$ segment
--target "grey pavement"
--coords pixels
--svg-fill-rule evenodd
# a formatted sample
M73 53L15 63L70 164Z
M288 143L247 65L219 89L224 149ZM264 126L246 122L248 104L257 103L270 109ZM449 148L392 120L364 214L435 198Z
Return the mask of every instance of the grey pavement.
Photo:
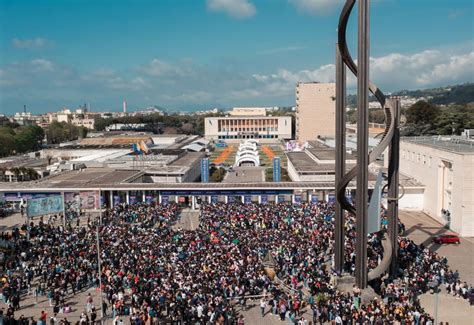
M460 275L460 279L474 285L474 274L473 270L474 262L474 238L461 238L461 244L457 245L451 244L444 244L442 245L431 242L433 236L452 232L423 212L413 211L400 211L400 218L406 227L406 235L417 244L423 244L428 248L447 258L449 266L454 270L458 270ZM438 322L449 322L449 324L474 325L474 306L470 306L467 300L457 298L447 293L442 285L442 290L438 297ZM435 312L435 295L428 293L419 296L421 305L425 308L427 312L434 316Z
M173 228L181 228L185 230L194 230L198 228L199 226L199 215L200 211L196 209L197 210L187 209L182 209L179 214L177 222L173 225Z
M432 237L436 235L447 233L454 233L446 229L439 223L423 212L413 211L400 211L400 220L406 225L406 235L417 244L423 244L432 251L434 251L443 256L447 257L448 263L453 270L458 270L460 274L461 279L471 284L474 284L474 274L473 270L474 264L474 238L461 238L461 245L451 244L437 244L432 242Z
M261 182L265 181L265 167L234 167L234 172L227 172L227 173L222 183L242 183Z

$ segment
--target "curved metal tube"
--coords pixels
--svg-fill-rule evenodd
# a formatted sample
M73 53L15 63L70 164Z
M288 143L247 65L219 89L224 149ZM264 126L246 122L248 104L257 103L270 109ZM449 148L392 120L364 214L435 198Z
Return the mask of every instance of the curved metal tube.
M392 245L390 240L388 238L384 238L382 241L382 246L384 250L385 253L382 259L382 260L378 266L368 273L368 281L370 281L375 279L381 276L388 268L390 266L391 260Z
M394 133L395 127L395 121L394 116L395 108L391 101L386 101L386 98L382 91L373 83L369 81L369 89L383 107L385 116L385 128L380 141L372 150L369 154L369 164L375 161L389 145ZM346 0L339 19L338 32L338 44L342 59L344 63L357 78L358 71L357 67L350 53L347 45L346 34L348 21L356 0ZM357 167L354 167L345 174L336 186L336 194L342 208L354 216L356 216L356 207L349 203L345 195L347 187L352 179L356 178L357 172ZM386 263L386 260L390 261L391 257L391 248L389 249L390 244L384 246L384 251L387 252L384 256L383 261L378 267L370 272L368 278L373 279L383 273L391 263ZM359 110L368 108L357 107Z

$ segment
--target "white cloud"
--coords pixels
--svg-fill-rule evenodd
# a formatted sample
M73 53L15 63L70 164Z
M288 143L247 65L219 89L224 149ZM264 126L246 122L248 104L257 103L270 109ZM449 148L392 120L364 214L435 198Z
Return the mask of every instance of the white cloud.
M14 48L23 49L35 49L44 48L50 46L53 42L49 40L43 38L25 39L21 40L21 39L14 38L12 41L12 45Z
M166 62L159 59L155 59L143 65L119 71L112 70L106 67L89 71L81 71L44 58L35 59L0 65L0 95L0 104L15 107L21 103L36 103L44 100L53 103L59 107L71 103L84 102L84 96L104 104L101 108L106 108L117 99L116 109L120 109L121 99L126 96L130 103L138 106L154 104L175 108L227 107L241 105L294 105L295 86L299 82L309 81L334 82L335 68L333 63L296 70L289 69L284 67L263 73L259 69L252 73L246 73L246 66L214 62L209 66L190 61ZM474 81L474 50L462 48L449 49L445 48L441 50L428 50L410 54L402 53L392 53L370 59L371 80L386 93L403 89L416 89L442 86ZM348 87L351 92L355 90L356 80L348 70Z
M173 74L180 74L180 71L178 67L174 66L171 64L156 58L155 58L146 66L142 69L144 72L151 76L161 76Z
M474 52L463 54L455 54L433 50L428 50L410 55L397 53L393 53L380 57L370 59L370 68L371 80L380 87L382 91L389 92L404 89L410 89L426 87L433 87L457 83L470 82L474 81ZM335 78L335 64L327 64L312 70L291 71L286 69L279 69L273 74L253 74L253 78L260 86L269 91L281 91L289 93L293 92L296 83L309 81L324 82L333 82ZM356 85L356 79L348 71L348 87L354 89Z
M247 0L207 0L207 6L208 10L218 12L223 12L234 18L242 19L246 18L250 18L256 14L256 9L255 5Z
M447 62L440 63L435 65L430 69L421 74L417 79L418 84L423 85L428 85L439 82L448 83L454 83L460 81L474 81L474 52L462 55L451 56Z
M53 71L54 67L53 62L50 61L45 59L34 59L30 61L30 62L34 70L34 71L38 72L47 71Z
M344 2L343 0L288 0L291 4L295 6L297 10L301 13L313 15L325 15L331 12L336 8L341 7Z

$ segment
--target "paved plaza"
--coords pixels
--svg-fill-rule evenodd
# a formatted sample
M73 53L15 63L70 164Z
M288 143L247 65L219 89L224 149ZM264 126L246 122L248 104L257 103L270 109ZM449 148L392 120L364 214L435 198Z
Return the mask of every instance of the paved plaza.
M242 183L263 182L265 179L265 167L234 167L233 171L228 171L222 183Z

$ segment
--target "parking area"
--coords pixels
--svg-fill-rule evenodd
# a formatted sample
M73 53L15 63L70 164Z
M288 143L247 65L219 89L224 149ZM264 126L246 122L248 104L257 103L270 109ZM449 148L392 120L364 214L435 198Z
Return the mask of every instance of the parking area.
M452 269L459 271L461 278L469 283L474 284L474 274L473 270L474 264L474 238L461 238L461 242L459 245L455 244L437 244L432 241L433 236L444 234L451 234L452 232L423 212L415 211L400 211L400 218L406 227L406 235L418 244L423 244L431 250L436 252L441 255L447 257L448 262Z

